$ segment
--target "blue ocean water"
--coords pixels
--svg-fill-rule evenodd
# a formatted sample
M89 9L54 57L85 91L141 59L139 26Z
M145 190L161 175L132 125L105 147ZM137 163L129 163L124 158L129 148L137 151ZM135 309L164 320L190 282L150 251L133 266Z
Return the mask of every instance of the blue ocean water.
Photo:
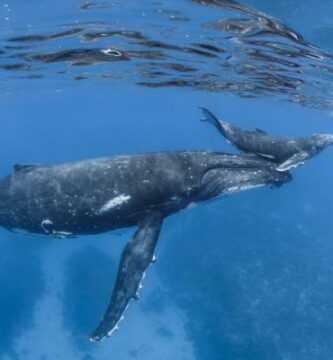
M241 3L219 0L122 2L118 1L89 2L79 1L28 1L8 0L0 5L1 34L0 45L0 111L1 115L0 148L0 175L10 174L15 163L53 163L101 156L165 150L213 150L236 152L214 129L199 121L201 116L198 106L206 107L227 121L249 129L257 127L278 135L295 136L333 132L332 107L332 19L333 1L276 1L248 0ZM71 359L105 359L314 360L331 360L333 349L333 241L332 147L302 166L293 170L294 181L276 189L264 188L240 193L180 213L166 220L158 243L156 264L148 269L139 301L129 307L118 332L101 343L90 343L87 337L97 324L107 306L121 252L134 229L71 239L56 239L12 233L0 228L0 360Z

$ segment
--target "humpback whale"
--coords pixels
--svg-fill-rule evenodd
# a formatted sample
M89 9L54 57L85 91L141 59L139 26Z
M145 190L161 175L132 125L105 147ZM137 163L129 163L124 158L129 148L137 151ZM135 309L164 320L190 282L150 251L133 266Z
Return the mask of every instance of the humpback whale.
M290 172L277 172L275 163L249 154L232 155L219 152L189 151L148 153L125 156L116 156L47 165L35 164L14 166L14 172L0 181L0 225L10 230L18 229L49 236L70 236L101 233L119 228L135 226L136 230L132 238L125 247L122 253L115 282L108 307L100 323L90 336L91 341L101 341L116 330L131 299L138 299L138 292L146 269L154 260L154 252L164 218L186 208L191 204L203 202L238 191L265 185L279 186L292 180Z
M232 125L224 121L218 120L208 109L201 108L205 116L202 120L210 123L232 144L238 148L242 152L255 154L260 157L264 158L276 163L278 171L285 171L303 164L307 160L316 155L329 145L333 144L333 134L317 134L306 137L281 137L273 136L260 129L253 131L249 131Z

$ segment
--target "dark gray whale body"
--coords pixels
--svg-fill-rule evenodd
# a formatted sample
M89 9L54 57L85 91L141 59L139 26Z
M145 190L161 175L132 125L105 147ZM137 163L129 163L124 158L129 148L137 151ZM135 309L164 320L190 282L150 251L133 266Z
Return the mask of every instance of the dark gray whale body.
M151 153L128 156L117 156L51 165L16 165L14 173L0 182L0 223L9 228L23 229L33 233L50 234L92 234L135 225L149 212L157 211L167 216L186 207L191 203L204 201L233 190L240 190L245 187L274 183L279 184L289 179L290 175L283 176L276 171L271 163L253 157L210 152L166 152L164 153Z
M285 171L302 164L307 160L316 155L329 145L333 144L333 134L322 134L305 137L281 137L273 136L259 129L255 131L248 131L232 125L224 121L218 120L208 109L202 108L205 116L203 120L209 122L216 127L221 134L231 143L241 151L254 154L258 156L269 160L278 164L277 171Z
M14 173L0 181L0 224L9 229L21 229L34 233L63 236L99 233L123 227L138 226L137 231L122 253L117 276L109 306L101 322L89 339L97 341L112 333L116 328L130 300L136 298L145 269L153 261L155 248L162 223L164 218L185 208L192 203L198 203L237 191L268 184L280 185L291 180L290 172L280 172L276 170L276 165L272 162L247 154L234 155L215 152L198 152L170 152L108 157L53 165L16 165Z

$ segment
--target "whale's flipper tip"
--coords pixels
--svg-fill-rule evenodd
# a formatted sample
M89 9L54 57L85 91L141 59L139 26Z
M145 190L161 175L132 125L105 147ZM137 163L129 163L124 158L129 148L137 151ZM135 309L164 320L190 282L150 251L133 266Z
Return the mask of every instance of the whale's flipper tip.
M162 223L163 218L160 213L150 213L139 225L139 227L132 239L125 247L122 254L119 266L116 280L109 305L103 318L93 333L90 335L89 340L93 342L100 341L113 334L118 328L119 324L123 319L123 314L127 308L131 299L138 299L138 290L142 287L141 282L144 277L146 268L154 259L154 251L158 238Z

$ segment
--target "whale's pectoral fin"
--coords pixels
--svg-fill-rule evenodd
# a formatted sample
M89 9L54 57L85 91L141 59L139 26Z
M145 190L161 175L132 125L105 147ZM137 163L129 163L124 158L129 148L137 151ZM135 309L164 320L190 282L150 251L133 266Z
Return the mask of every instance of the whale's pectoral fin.
M122 315L131 299L138 299L138 292L146 269L150 263L154 261L154 251L160 231L163 219L162 213L150 213L139 225L138 229L129 243L125 247L122 254L118 270L116 281L108 308L102 320L94 332L90 336L91 341L102 341L106 336L110 336L118 327L119 322L123 319Z
M283 171L287 171L292 168L297 167L303 164L304 164L304 162L310 158L309 153L302 151L293 155L288 159L282 163L277 167L277 170L283 172Z

